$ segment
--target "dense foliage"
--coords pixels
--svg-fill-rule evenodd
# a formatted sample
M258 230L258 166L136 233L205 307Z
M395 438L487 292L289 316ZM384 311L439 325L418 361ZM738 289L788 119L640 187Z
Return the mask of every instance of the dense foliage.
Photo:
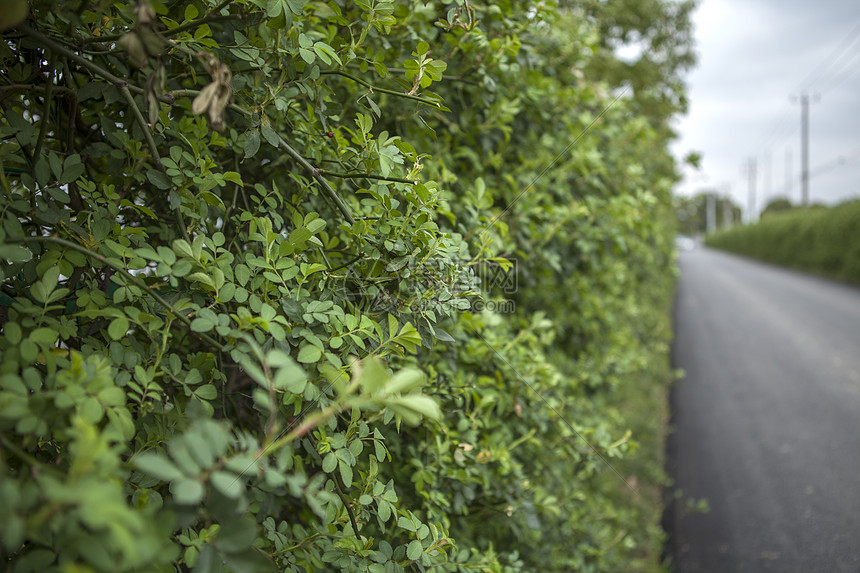
M28 14L19 0L1 19L0 110L2 317L0 380L0 512L3 565L14 571L633 571L658 567L661 407L667 371L667 309L673 281L670 118L685 106L678 75L690 61L688 43L667 38L674 24L688 31L689 3L655 0L569 3L250 0L30 2ZM654 46L641 68L610 65L613 47L639 39ZM637 8L639 20L619 21L620 7Z
M819 206L807 208L799 207L792 209L772 212L753 225L733 228L707 237L707 245L764 261L839 280L860 284L860 200L853 200L830 207Z

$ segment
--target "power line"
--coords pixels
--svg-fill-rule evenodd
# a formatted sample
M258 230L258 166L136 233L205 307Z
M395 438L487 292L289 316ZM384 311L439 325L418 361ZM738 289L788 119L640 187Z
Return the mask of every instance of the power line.
M852 69L848 69L846 73L840 77L838 75L850 67L853 62L860 56L860 51L854 57L845 64L837 73L832 76L830 85L821 88L821 92L828 92L834 90L857 72L857 66ZM838 80L834 85L833 80Z
M836 47L821 63L812 70L805 80L799 83L795 91L800 92L806 91L815 83L822 79L827 74L831 74L827 81L831 82L835 77L854 61L857 54L854 54L850 60L842 65L835 73L830 73L832 68L849 50L860 35L860 23L857 23ZM768 131L758 147L757 155L761 155L762 151L783 139L793 134L794 130L781 134L782 128L787 125L791 125L792 114L788 113L792 109L783 104L781 111L776 116L772 123L773 127ZM840 83L848 78L843 77ZM835 86L831 86L827 89L831 89Z
M860 160L860 148L853 153L846 156L840 156L825 163L819 165L809 172L810 179L819 175L847 166ZM777 196L784 195L792 189L793 185L799 182L800 178L798 177L793 179L777 192L772 195Z
M806 80L798 85L797 91L805 91L810 89L814 83L818 81L826 74L830 72L830 68L845 55L853 42L860 34L860 23L858 23L849 33L830 55L817 67L813 70Z

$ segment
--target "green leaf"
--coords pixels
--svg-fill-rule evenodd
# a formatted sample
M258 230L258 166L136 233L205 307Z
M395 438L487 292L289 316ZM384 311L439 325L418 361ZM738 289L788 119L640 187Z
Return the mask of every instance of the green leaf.
M14 346L18 344L22 339L22 331L21 327L18 323L14 322L8 322L3 325L4 334L9 343Z
M205 493L205 489L202 483L195 479L187 478L183 478L171 482L169 490L172 494L175 501L182 505L196 505L202 500Z
M46 345L53 345L56 341L59 335L57 331L52 328L46 327L41 327L32 331L29 335L29 339L39 344ZM10 323L16 326L19 326L15 323ZM20 332L20 326L19 328L19 334Z
M258 152L261 142L259 129L254 128L246 132L246 136L243 149L244 153L246 159L252 158Z
M58 182L61 185L69 184L75 181L85 173L85 167L81 162L80 154L73 154L65 158L63 166L63 172Z
M263 125L260 130L263 137L269 144L275 148L279 148L279 139L277 133L273 130L271 126L267 125Z
M241 286L245 286L250 278L251 276L251 271L245 264L239 264L235 267L234 271L236 279Z
M315 219L304 224L306 229L313 234L315 234L326 227L326 222L322 219Z
M191 321L191 330L195 332L207 332L213 329L215 325L212 321L207 318L198 317Z
M257 537L257 524L248 516L230 519L223 523L216 539L216 543L217 547L226 553L236 553L242 551L251 547Z
M161 171L156 169L149 169L146 174L148 180L159 189L164 190L172 189L172 181Z
M408 425L416 425L420 422L422 418L429 418L435 420L441 419L441 411L437 402L428 396L417 394L398 397L392 397L386 398L385 402L386 406L392 409L395 413L399 414Z
M152 476L165 481L171 481L179 479L183 477L182 473L174 464L161 454L150 452L143 452L132 459L133 465L142 471Z
M119 340L124 337L129 329L129 322L127 318L123 316L114 319L108 327L108 333L113 340Z
M309 344L305 344L300 351L297 358L299 362L306 363L317 363L322 356L322 351L314 345Z
M425 382L425 377L424 373L417 369L409 368L400 371L385 383L385 393L404 393L414 389L420 388Z
M400 516L397 521L397 526L408 531L414 532L416 531L416 527L412 520L404 516Z
M195 389L194 392L195 395L202 399L209 400L214 400L217 396L217 391L216 387L212 384L206 384Z
M32 252L23 246L17 245L3 244L5 245L0 245L0 257L11 263L20 263L29 261L32 257Z
M39 350L38 346L35 343L28 339L21 341L20 348L21 357L24 362L34 362L38 356Z
M409 543L407 550L407 558L411 560L416 561L420 559L423 552L423 548L422 543L418 540L414 540Z
M210 480L213 486L224 495L229 498L234 499L238 498L242 493L244 489L244 485L240 477L226 471L220 470L212 473Z
M276 389L298 394L303 392L307 383L307 376L302 368L290 359L290 362L280 367L273 380L273 384Z
M349 489L352 485L353 471L350 465L343 460L339 460L338 466L343 483Z
M374 358L363 360L361 367L361 373L359 379L359 384L365 393L369 394L373 394L385 384L389 377L387 369L381 360Z
M304 242L311 238L313 234L310 230L305 227L300 227L293 230L290 234L288 241L292 244L296 245Z
M338 464L338 460L334 453L335 452L329 452L323 460L322 468L324 472L329 473L334 471Z
M267 0L265 5L267 12L267 16L271 19L277 18L282 14L283 8L282 0Z
M102 418L104 414L104 409L97 399L94 397L89 397L82 402L78 410L79 413L85 421L91 424L97 424Z

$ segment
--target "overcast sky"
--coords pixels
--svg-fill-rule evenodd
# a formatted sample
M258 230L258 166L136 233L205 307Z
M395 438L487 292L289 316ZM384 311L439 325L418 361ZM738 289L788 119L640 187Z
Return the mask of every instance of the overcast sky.
M672 148L679 158L694 150L704 155L700 170L684 169L685 179L676 189L677 194L691 195L704 189L715 189L731 198L746 211L749 204L747 166L752 156L757 162L756 208L759 212L770 198L782 194L796 203L800 201L801 105L789 100L805 91L820 98L810 106L810 201L831 204L860 195L860 0L700 0L694 17L699 64L688 76L690 111L676 125L680 138Z

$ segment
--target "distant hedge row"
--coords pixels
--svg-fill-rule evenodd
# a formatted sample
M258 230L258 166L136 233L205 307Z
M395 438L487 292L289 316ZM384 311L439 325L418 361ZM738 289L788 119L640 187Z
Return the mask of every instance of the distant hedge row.
M853 200L829 208L821 207L795 210L770 216L754 225L734 228L707 237L706 243L710 246L773 263L841 280L860 283L860 200Z

